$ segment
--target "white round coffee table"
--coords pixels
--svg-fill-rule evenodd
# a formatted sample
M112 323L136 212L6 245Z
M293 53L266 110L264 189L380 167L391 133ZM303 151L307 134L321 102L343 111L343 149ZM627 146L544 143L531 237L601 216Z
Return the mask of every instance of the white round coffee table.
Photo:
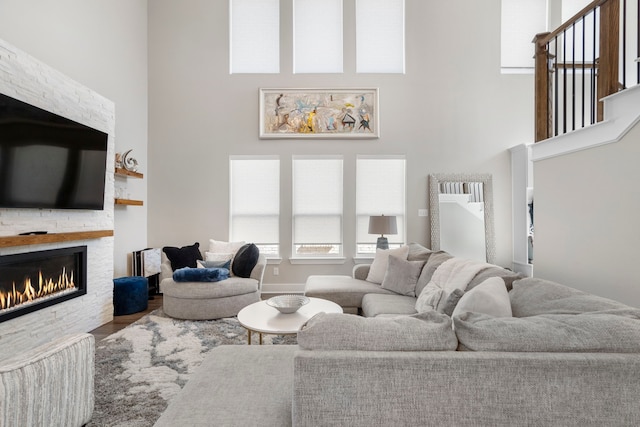
M262 344L262 334L269 334L283 335L292 334L296 334L308 319L321 312L332 313L342 313L343 311L339 305L330 301L318 298L309 298L310 302L302 307L294 313L288 314L282 314L275 308L270 306L264 301L257 302L245 307L238 313L237 318L240 323L248 332L248 344L251 345L251 335L253 331L259 333L260 344Z

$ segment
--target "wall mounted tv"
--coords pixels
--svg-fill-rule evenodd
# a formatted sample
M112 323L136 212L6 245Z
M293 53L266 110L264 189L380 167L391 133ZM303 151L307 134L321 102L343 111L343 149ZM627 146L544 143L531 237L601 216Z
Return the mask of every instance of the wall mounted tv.
M28 104L0 93L0 208L82 209L93 210L104 210L104 197L108 134Z

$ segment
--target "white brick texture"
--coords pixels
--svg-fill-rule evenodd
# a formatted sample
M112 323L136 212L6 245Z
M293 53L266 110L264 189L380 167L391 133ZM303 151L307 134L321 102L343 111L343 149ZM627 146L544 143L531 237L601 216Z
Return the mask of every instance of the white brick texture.
M70 210L0 209L0 236L9 236L32 230L46 230L52 233L97 230L112 230L114 226L113 200L114 196L114 149L115 105L110 101L0 39L0 92L20 100L108 133L108 149L104 211ZM64 247L87 245L87 295L67 301L0 323L0 359L16 354L69 333L87 332L113 319L113 260L114 244L113 237L65 243L0 248L0 256L4 255Z

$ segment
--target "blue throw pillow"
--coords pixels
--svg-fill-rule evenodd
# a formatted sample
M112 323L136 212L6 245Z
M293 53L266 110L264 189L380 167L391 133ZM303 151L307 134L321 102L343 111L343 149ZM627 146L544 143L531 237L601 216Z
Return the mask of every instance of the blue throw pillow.
M232 271L236 276L244 278L249 278L253 269L257 263L259 255L259 248L255 244L251 243L252 244L246 244L239 249L233 258Z
M224 268L191 268L187 267L176 270L173 274L173 280L177 282L215 282L227 279L229 276L229 270Z

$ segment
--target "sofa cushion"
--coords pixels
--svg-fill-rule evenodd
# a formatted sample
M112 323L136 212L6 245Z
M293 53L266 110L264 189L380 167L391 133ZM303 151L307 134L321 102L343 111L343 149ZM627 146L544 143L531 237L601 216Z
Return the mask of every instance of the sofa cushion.
M215 253L230 253L234 254L247 242L243 241L233 242L222 241L218 241L210 238L209 243L209 248L208 252Z
M509 292L512 288L513 282L524 277L522 274L514 272L498 266L492 266L480 271L471 281L468 285L466 290L468 291L472 289L478 285L482 283L487 279L491 277L501 277L504 281L506 287Z
M416 314L415 305L415 298L401 295L368 294L363 296L362 301L362 314L366 317L375 317L381 315L409 315Z
M432 282L430 282L422 291L415 302L415 310L419 313L429 311L434 311L437 307L441 300L446 299L445 291Z
M206 282L177 282L170 278L162 281L160 285L164 296L174 297L186 300L197 300L215 298L225 298L240 295L257 293L259 284L257 280L237 277L231 277L225 280L217 282L214 284Z
M430 257L434 252L427 248L417 243L408 243L409 250L409 254L408 252L407 260L412 261L422 261L426 263Z
M257 263L260 253L259 249L255 244L251 243L252 244L246 244L239 248L234 257L232 263L232 272L237 276L247 278L251 276L251 272Z
M229 270L225 268L196 268L184 267L173 272L173 280L177 282L216 282L227 279L229 276Z
M439 251L437 252L433 252L430 256L422 270L421 274L416 285L416 294L418 297L426 285L430 282L433 275L436 269L444 262L453 257L453 256L443 251Z
M228 270L230 270L231 265L231 261L230 260L222 261L212 261L208 260L204 259L206 260L198 260L197 263L197 268L224 268Z
M372 263L366 280L373 283L381 284L387 271L388 263L388 257L391 255L406 260L409 252L409 247L405 245L395 249L377 249L375 257Z
M398 294L413 297L415 296L415 287L421 271L425 263L424 261L409 261L393 256L389 256L388 261L388 267L382 282L382 288L387 289Z
M307 278L305 289L305 296L314 297L330 300L343 307L361 307L363 296L372 293L394 295L394 293L381 287L380 285L361 280L355 279L349 276L333 275L312 275Z
M186 267L197 268L197 260L201 260L203 259L199 249L199 243L197 242L190 246L185 246L180 248L167 246L163 248L163 250L170 262L172 270L175 270Z
M460 342L459 350L521 352L596 352L619 353L640 353L640 309L629 308L578 314L546 314L521 318L513 317L494 317L484 314L467 312L453 318L456 334Z
M471 312L487 314L493 317L511 317L512 313L509 295L503 279L499 277L493 277L486 280L481 284L467 292L461 297L452 314L453 318L465 312Z
M454 350L457 346L457 340L451 326L451 319L447 316L434 312L428 312L407 316L400 316L392 318L368 318L347 314L321 313L311 318L299 331L297 337L300 348L311 350L354 350L377 351L443 351Z
M628 306L619 302L587 293L573 288L550 281L537 278L526 278L514 282L510 297L514 317L523 317L541 314L575 314L598 311L629 308Z

